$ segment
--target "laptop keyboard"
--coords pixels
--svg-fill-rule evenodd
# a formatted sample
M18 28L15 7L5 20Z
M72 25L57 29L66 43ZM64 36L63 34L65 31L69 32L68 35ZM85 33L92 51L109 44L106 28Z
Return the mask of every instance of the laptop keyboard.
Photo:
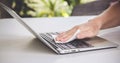
M69 49L82 48L93 47L91 45L81 40L77 39L74 40L70 42L66 43L55 43L55 42L52 36L50 35L60 34L56 32L57 33L40 33L40 36L52 45L58 48L65 49Z

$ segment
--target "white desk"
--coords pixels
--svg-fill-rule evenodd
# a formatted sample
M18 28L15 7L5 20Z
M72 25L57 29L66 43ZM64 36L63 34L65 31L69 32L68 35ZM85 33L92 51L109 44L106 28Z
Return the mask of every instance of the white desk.
M30 33L14 19L0 19L0 63L120 63L120 47L111 49L99 50L95 51L83 52L72 54L62 55L58 55L55 53L50 49L43 44ZM92 17L87 17L83 16L85 17L77 17L63 18L57 17L59 18L49 18L51 19L45 18L24 18L24 20L30 24L34 24L41 27L38 28L40 29L35 29L38 30L40 32L45 32L58 31L62 31L70 28ZM116 43L120 45L120 27L110 29L101 31L99 35L100 36L106 39ZM34 25L31 26L35 27Z

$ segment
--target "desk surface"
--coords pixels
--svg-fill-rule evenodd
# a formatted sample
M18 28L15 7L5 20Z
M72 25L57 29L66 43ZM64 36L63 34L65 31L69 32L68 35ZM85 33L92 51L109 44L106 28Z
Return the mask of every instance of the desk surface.
M0 19L0 63L120 63L120 47L111 49L99 50L95 51L83 52L71 54L63 55L58 55L55 53L50 49L43 44L30 33L14 19ZM82 24L85 20L88 21L86 20L93 17L87 16L82 16L84 17L79 17L61 18L62 17L53 18L47 19L49 18L24 18L22 19L30 24L36 24L38 26L40 26L39 29L36 29L40 32L46 32L57 31L61 31L69 29L74 26L81 23L82 21ZM120 27L115 27L117 28L113 28L105 30L100 31L99 36L116 43L120 45ZM33 25L34 29L36 27Z

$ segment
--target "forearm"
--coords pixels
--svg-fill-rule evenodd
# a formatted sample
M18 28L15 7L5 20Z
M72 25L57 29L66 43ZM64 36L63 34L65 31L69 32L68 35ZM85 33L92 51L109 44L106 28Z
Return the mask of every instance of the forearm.
M112 27L119 26L120 24L120 3L118 2L116 2L113 4L101 14L92 20L95 21L99 26L100 24L101 29L111 28Z

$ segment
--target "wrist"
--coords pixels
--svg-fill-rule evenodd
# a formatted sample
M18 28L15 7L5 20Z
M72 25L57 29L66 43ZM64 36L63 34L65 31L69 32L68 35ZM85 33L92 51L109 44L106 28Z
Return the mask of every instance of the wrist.
M101 17L98 16L94 18L89 20L88 23L90 23L94 25L98 28L101 29L104 23L104 22Z

